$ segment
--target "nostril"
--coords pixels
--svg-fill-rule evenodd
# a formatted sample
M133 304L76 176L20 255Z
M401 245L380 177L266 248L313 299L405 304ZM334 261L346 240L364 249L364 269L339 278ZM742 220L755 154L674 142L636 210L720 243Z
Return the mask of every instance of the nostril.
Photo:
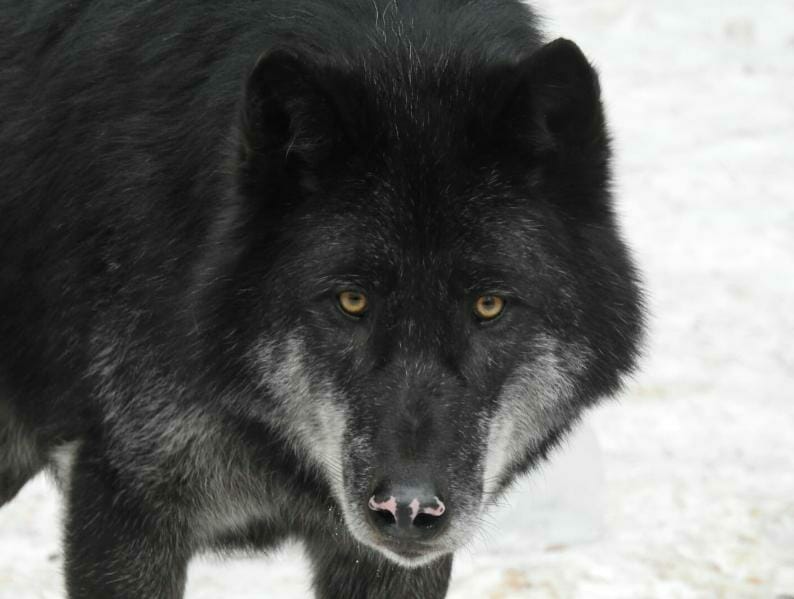
M425 503L420 502L419 498L414 498L409 505L411 516L412 525L422 528L430 528L439 524L446 510L444 502L435 495L432 500Z
M378 525L383 526L393 525L397 523L397 501L395 497L391 496L385 500L377 501L375 494L368 500L368 506L372 513L374 520Z
M381 526L392 526L396 524L396 520L394 516L389 512L384 510L379 510L374 512L373 517L376 523Z
M439 517L428 514L420 514L413 520L413 525L419 528L432 528L436 526L439 522Z

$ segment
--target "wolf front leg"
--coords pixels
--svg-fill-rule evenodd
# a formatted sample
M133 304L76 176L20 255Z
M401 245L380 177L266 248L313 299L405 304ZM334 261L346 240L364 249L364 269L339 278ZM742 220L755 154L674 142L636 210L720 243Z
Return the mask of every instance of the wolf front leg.
M316 540L307 544L307 550L312 562L314 579L313 583L316 599L442 599L446 596L451 573L452 555L446 555L427 565L416 568L404 568L367 549L339 546Z
M65 537L65 564L66 586L69 599L181 599L184 593L187 564L190 554L184 528L170 509L171 515L141 500L139 495L125 486L117 472L110 468L101 457L89 456L85 446L74 464L69 482ZM163 498L162 506L168 505L168 498Z

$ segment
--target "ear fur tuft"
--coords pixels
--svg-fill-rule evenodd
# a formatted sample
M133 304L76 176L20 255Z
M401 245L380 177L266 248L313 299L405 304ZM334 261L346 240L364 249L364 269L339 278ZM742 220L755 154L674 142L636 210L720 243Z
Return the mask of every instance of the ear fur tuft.
M339 137L336 112L331 99L325 91L323 78L327 76L318 65L309 58L289 48L276 47L268 51L259 58L248 79L241 118L242 138L241 151L244 161L252 161L259 157L270 161L285 162L296 157L310 164L321 161Z
M547 44L507 71L501 71L497 76L508 79L495 87L501 90L500 111L496 117L496 126L502 137L511 138L533 154L542 154L549 151L562 152L589 143L603 128L603 114L600 99L600 89L597 74L576 44L561 38Z

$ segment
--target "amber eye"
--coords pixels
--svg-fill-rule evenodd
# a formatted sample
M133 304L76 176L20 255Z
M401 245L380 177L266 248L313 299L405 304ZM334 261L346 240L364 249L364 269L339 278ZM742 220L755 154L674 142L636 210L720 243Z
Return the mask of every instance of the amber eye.
M364 314L368 306L367 296L362 293L357 291L348 290L341 292L338 296L339 307L347 314L354 316L360 316Z
M500 315L503 311L505 303L504 299L502 297L495 295L482 295L477 298L474 305L474 311L476 316L480 319L485 321L494 319Z

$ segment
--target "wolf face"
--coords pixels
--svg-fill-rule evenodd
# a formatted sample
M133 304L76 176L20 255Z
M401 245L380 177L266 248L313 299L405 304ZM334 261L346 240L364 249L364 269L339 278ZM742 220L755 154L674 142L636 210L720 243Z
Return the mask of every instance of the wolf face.
M623 244L615 232L608 188L608 143L595 72L575 45L560 39L513 63L477 66L460 56L434 68L393 57L383 64L405 64L401 72L369 68L363 81L359 71L302 49L277 48L261 58L250 78L243 110L238 163L238 197L249 228L228 233L255 239L240 256L231 312L239 315L237 339L247 339L252 409L261 419L279 423L295 451L307 456L329 484L352 536L405 566L418 566L459 547L474 535L483 512L517 475L527 471L567 431L585 406L618 387L621 375L633 368L641 322L636 276Z

